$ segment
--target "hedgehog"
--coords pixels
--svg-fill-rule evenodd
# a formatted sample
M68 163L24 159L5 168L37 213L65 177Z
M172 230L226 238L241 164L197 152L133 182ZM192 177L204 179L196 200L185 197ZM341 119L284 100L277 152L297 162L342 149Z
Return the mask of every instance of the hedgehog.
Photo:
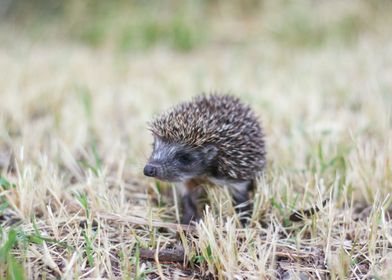
M215 185L226 186L230 191L236 211L240 214L241 223L249 219L251 207L249 201L249 193L254 187L256 180L262 173L266 164L266 151L263 130L255 114L248 105L242 103L240 99L231 95L203 94L190 101L179 104L149 123L149 129L153 135L153 150L143 171L145 176L153 177L159 180L175 183L178 188L182 204L182 214L181 223L186 224L201 218L196 207L202 183L207 181Z

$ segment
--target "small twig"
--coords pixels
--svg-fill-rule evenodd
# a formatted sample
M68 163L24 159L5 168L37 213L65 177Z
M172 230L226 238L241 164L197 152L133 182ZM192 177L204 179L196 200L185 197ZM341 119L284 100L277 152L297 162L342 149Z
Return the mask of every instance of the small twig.
M157 257L156 256L158 252L158 258L159 262L183 262L185 257L185 251L182 246L178 246L173 249L160 249L157 253L157 249L140 249L140 257L143 259L152 260L156 261ZM293 260L295 258L306 259L310 257L314 257L314 254L310 253L299 252L277 251L276 256L282 257L289 258Z
M158 252L158 258L159 262L176 262L181 263L184 261L185 255L185 251L183 247L177 247L179 248L169 249L160 249ZM157 250L155 249L140 249L140 257L143 259L151 260L155 260L156 262L156 256Z

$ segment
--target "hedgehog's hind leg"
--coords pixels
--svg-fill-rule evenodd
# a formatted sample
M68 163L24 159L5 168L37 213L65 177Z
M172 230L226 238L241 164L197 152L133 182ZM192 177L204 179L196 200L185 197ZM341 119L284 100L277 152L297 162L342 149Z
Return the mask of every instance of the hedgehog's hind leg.
M236 211L239 216L241 224L244 225L247 223L251 216L251 212L252 208L249 199L249 192L252 188L254 183L253 180L249 180L245 181L242 181L230 184L231 186L230 190L233 198L233 203Z

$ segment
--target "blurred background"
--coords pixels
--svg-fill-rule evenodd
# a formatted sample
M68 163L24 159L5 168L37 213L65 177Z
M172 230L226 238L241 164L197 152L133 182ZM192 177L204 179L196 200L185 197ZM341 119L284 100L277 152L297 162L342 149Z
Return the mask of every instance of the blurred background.
M233 213L228 196L210 195L211 213L206 217L209 233L201 227L190 253L201 276L238 277L249 274L249 279L284 277L285 269L278 269L283 252L295 271L302 265L315 277L379 279L390 279L391 257L390 245L392 190L392 0L250 0L236 1L212 0L186 1L0 0L0 244L0 275L23 275L13 256L20 262L29 278L76 278L81 275L99 278L131 277L134 268L142 274L156 271L134 256L134 248L156 248L178 240L178 234L150 227L151 221L174 222L178 220L176 200L170 187L142 176L143 167L151 151L152 136L147 128L148 121L177 103L202 93L232 93L251 105L265 128L269 165L256 193L254 218L273 226L258 228L262 234L238 235L238 247L225 241L243 232L234 227L223 236L223 218ZM317 214L302 224L291 224L288 218L293 209L305 209L330 197L330 202ZM127 223L133 217L141 218L148 226L133 226ZM93 230L97 212L115 219L98 219L99 231ZM62 248L63 240L78 250ZM295 249L304 244L302 258ZM222 252L211 258L211 249ZM317 248L315 259L309 256ZM171 266L164 266L169 276Z
M342 165L352 146L352 137L366 137L366 142L373 141L384 143L391 126L392 20L392 1L301 1L265 0L227 1L215 0L193 1L108 1L1 0L0 5L0 87L1 143L3 150L23 147L26 158L36 159L44 154L52 159L64 157L58 147L62 145L75 158L95 162L96 155L109 166L123 158L132 174L141 176L140 170L149 154L152 139L147 129L147 123L152 117L179 102L201 93L218 92L236 94L251 104L262 120L268 136L270 166L286 169L328 172L332 175ZM326 168L321 162L335 160L336 165ZM323 153L325 158L320 158L320 148Z

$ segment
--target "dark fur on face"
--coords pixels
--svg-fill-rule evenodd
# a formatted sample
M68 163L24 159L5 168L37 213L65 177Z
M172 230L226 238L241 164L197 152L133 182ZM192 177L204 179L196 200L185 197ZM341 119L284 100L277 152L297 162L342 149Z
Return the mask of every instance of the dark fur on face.
M174 143L170 143L159 138L155 138L153 150L149 160L144 169L144 174L164 181L175 182L181 182L192 178L211 175L216 168L216 159L218 152L217 148L210 144L208 144L196 147L188 147L182 144Z

